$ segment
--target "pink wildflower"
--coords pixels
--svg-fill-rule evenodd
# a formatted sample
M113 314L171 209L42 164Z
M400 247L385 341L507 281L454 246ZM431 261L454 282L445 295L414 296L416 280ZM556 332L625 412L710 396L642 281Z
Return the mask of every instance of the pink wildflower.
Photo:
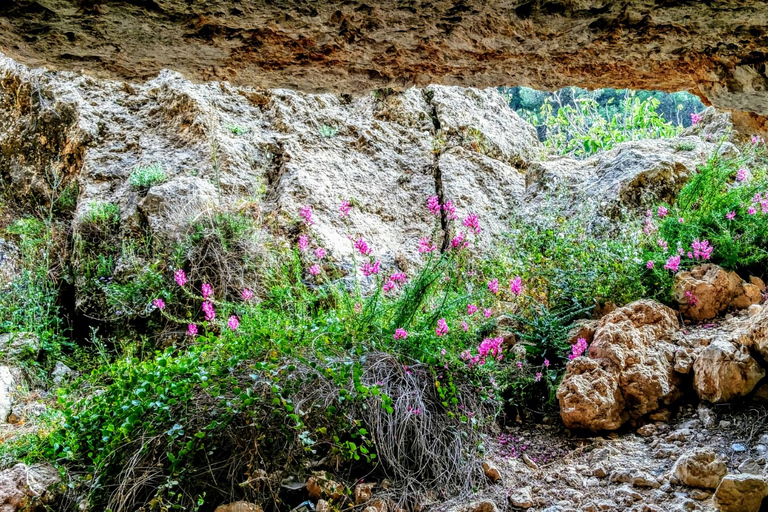
M319 275L321 273L321 269L319 265L315 264L313 264L308 270L310 274L314 275L315 276Z
M654 267L654 262L651 260L650 260L646 263L646 267L649 269L653 269Z
M482 231L479 225L479 220L477 214L469 214L463 221L463 225L476 233L474 234L478 234Z
M402 339L406 339L408 335L407 331L406 330L401 328L397 328L393 336L394 339L397 340Z
M441 353L440 351L441 356L445 356L446 355L446 351L445 349L441 349Z
M384 283L382 287L382 291L386 293L391 291L395 289L396 288L396 284L393 280L389 280Z
M355 303L354 308L354 310L356 314L360 314L362 311L362 305L359 303Z
M588 347L588 345L585 338L578 338L577 343L572 346L572 352L569 356L569 359L572 360L576 358L581 356Z
M492 314L492 309L490 308L485 308L483 311L484 317L486 318L490 318Z
M439 215L441 207L440 205L438 196L429 196L427 200L427 206L430 212L434 215Z
M757 210L753 207L750 207L748 210L748 214L751 215L755 215L756 211Z
M407 276L405 273L401 272L396 272L398 273L395 273L390 276L390 280L398 284L404 284L407 280Z
M498 294L499 290L499 283L498 279L493 279L488 282L488 288L490 292L494 294Z
M212 302L205 300L202 305L202 309L205 315L205 320L209 322L215 320L215 312Z
M174 274L174 278L178 286L184 286L187 280L185 273L183 269L178 269Z
M666 252L668 248L668 244L665 240L660 238L660 239L657 240L657 245L663 249Z
M665 269L672 270L674 273L678 270L680 262L680 257L681 256L677 255L669 258L666 263L664 267Z
M517 296L521 295L522 289L522 280L520 276L517 276L511 280L509 284L511 293Z
M349 213L351 208L351 205L349 201L342 201L342 202L339 207L340 217L344 217L348 216Z
M542 373L541 372L537 372L535 376L535 381L538 382L540 381L542 377Z
M446 213L447 218L450 220L454 220L458 218L457 213L456 215L455 207L452 203L452 201L448 200L442 207L443 209Z
M469 326L466 321L462 321L461 325L462 325L463 330L466 332L468 332L469 328Z
M746 180L747 176L747 169L743 168L742 168L737 171L736 178L736 180L740 182Z
M684 223L684 219L683 217L679 217L678 220L678 221L680 224Z
M371 250L366 241L361 238L360 238L355 242L354 246L360 253L361 255L366 256L370 254Z
M311 206L307 205L300 208L300 215L304 220L307 225L311 225L315 223L314 222L312 218L312 211Z
M734 219L736 215L735 211L732 211L726 214L726 219L728 220L732 220Z
M697 306L699 302L697 296L690 291L685 291L685 295L687 299L687 304L690 306Z
M198 333L198 328L196 324L192 323L188 324L188 328L187 333L188 336L196 336Z
M160 310L164 309L165 305L163 299L159 298L152 300L152 304Z
M230 329L230 330L234 331L238 328L239 324L239 322L238 318L234 315L233 315L229 317L227 324Z
M691 122L694 126L695 125L702 120L702 116L700 114L696 113L691 113L690 116Z
M306 235L300 235L299 238L298 244L299 248L301 251L305 251L308 249L309 245L309 237Z
M470 316L474 314L474 313L478 311L478 307L473 303L467 305L467 312Z
M701 259L705 260L709 259L714 249L707 240L701 241L696 239L692 242L691 247L693 250L693 254L695 259Z
M449 329L446 321L445 318L443 318L437 321L436 334L439 338L440 337L448 333Z
M668 214L668 210L666 207L660 206L659 205L657 212L659 217L663 218L664 217Z
M203 299L207 299L213 295L213 291L212 287L209 283L205 283L201 286L201 290Z
M693 253L689 251L688 253L687 251L687 258L689 259L693 259Z
M653 223L651 218L647 218L643 230L646 235L651 235L649 234L653 233L658 230L658 227Z
M253 292L249 289L246 288L242 290L242 297L243 301L248 301L252 299L253 297Z
M378 274L380 269L380 261L377 260L375 263L371 264L370 262L366 262L363 266L361 270L363 274L367 277L374 274Z
M545 359L544 362L544 366L548 368L550 365L550 363L548 359Z
M757 135L753 135L751 139L751 143L753 144L757 144L763 142L763 138Z
M502 351L503 337L497 337L495 338L487 338L482 341L478 347L478 352L484 362L485 358L490 356L494 357L498 360L502 360Z
M469 243L468 241L465 241L465 232L460 232L457 236L452 239L451 243L451 247L455 249L459 249L468 247Z
M423 254L424 253L428 253L436 250L438 248L434 245L433 245L429 239L425 237L420 239L418 248L418 252Z
M318 247L314 252L316 258L321 259L322 259L326 256L327 252L324 248L320 247Z

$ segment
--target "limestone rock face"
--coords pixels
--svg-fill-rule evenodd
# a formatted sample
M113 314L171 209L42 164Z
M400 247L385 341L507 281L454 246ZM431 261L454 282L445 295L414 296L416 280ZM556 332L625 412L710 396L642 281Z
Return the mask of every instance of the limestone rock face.
M758 284L744 282L735 272L729 272L714 264L703 264L688 271L680 272L675 276L674 293L682 314L691 319L697 321L713 319L729 307L744 308L762 301L762 292Z
M215 512L262 512L262 507L258 505L251 503L243 501L235 502L217 507Z
M27 332L16 332L10 333L0 334L0 353L6 360L19 361L25 359L32 359L36 358L41 348L40 339L36 334Z
M17 392L17 387L24 382L22 372L17 368L2 365L0 368L0 423L6 422L12 410L15 396Z
M725 402L748 394L765 375L765 371L750 354L748 348L743 345L738 346L726 340L718 339L713 342L700 353L693 366L694 376L694 387L700 398L713 402Z
M764 49L760 35L768 17L768 6L757 0L749 0L735 4L679 3L651 4L637 0L620 3L515 2L491 4L477 0L429 3L410 8L391 0L374 3L329 1L310 4L294 0L277 3L244 0L234 5L227 0L193 1L162 0L151 3L62 0L40 4L15 1L0 10L0 51L31 66L47 65L57 69L82 69L102 78L134 80L154 76L163 68L173 69L197 80L217 79L267 88L294 88L310 92L329 91L352 93L381 88L435 83L482 87L524 85L545 89L573 86L697 91L717 107L753 112L755 117L768 115L765 70L752 57Z
M720 483L715 493L714 500L717 509L722 512L759 512L762 501L768 494L768 482L764 476L760 476L749 474L728 474Z
M727 474L727 468L724 462L718 459L714 451L707 449L698 449L693 452L682 455L676 462L672 470L674 475L685 485L707 489L715 489L719 486L720 480Z
M675 371L675 346L669 341L678 324L674 310L650 300L640 300L611 312L602 319L589 349L589 358L583 357L577 358L568 364L565 375L557 394L560 403L562 420L570 428L583 428L593 430L615 430L631 417L637 418L652 412L673 402L680 396L679 375Z
M0 472L0 511L7 512L29 510L31 506L44 505L54 494L54 487L60 480L58 471L51 466L42 464L29 466L21 463Z

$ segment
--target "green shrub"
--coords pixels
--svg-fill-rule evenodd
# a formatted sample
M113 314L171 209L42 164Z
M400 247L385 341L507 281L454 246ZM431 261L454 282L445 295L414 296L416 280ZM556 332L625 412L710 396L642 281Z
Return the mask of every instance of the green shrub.
M167 179L167 174L160 164L154 164L149 166L136 168L130 175L129 180L131 185L136 188L147 188L164 183Z
M116 203L99 201L90 203L87 210L84 215L84 222L105 227L118 224L120 219L120 208Z

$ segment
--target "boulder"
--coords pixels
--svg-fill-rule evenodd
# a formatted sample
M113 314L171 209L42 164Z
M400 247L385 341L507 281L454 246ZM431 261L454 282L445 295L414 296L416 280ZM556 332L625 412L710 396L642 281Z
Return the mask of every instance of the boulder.
M669 341L678 324L675 312L669 308L652 300L641 300L615 310L602 318L589 348L589 358L581 357L575 359L568 364L565 375L557 393L563 420L568 428L584 428L592 430L614 430L630 418L638 418L672 403L680 396L679 375L674 368L676 346Z
M261 506L251 503L243 501L238 501L228 504L219 506L215 510L215 512L264 512Z
M0 334L0 352L7 361L19 361L27 359L36 359L41 348L40 338L35 334L28 332L15 332L11 333Z
M152 231L159 235L164 236L166 240L178 241L185 232L187 227L192 220L200 215L201 210L215 206L218 202L217 188L211 183L198 177L185 176L172 179L167 182L151 187L146 195L139 204L140 209L146 217Z
M712 402L726 402L744 396L752 391L755 386L765 375L765 371L750 354L748 348L743 345L738 345L722 339L717 339L701 351L693 366L694 376L693 386L700 398Z
M58 387L67 381L76 377L77 373L61 361L57 361L51 374L51 379L54 385Z
M718 459L716 454L712 449L700 448L690 453L686 453L679 458L673 467L672 472L677 479L684 484L693 487L708 489L715 489L719 486L720 480L727 474L727 468L724 462Z
M6 422L9 416L12 411L17 388L24 383L24 378L23 373L20 369L2 365L0 368L0 423Z
M758 353L766 363L768 360L768 307L764 306L759 310L745 318L741 318L732 323L728 336L733 342L750 348Z
M535 504L532 494L532 490L530 486L526 486L521 488L515 489L510 495L509 499L512 505L519 508L527 509L533 507Z
M716 265L707 263L693 268L689 271L680 272L675 276L674 291L675 298L679 304L680 312L689 319L696 321L710 320L721 314L729 307L743 309L762 301L762 292L758 284L744 282L735 272L729 272Z
M9 512L34 510L38 507L45 507L56 495L56 486L60 481L59 472L52 466L45 464L38 464L29 466L19 463L9 469L0 471L0 512Z
M761 508L761 504L763 500L768 494L768 482L765 477L751 474L729 474L723 478L716 490L714 497L714 503L718 510L722 512L758 512Z

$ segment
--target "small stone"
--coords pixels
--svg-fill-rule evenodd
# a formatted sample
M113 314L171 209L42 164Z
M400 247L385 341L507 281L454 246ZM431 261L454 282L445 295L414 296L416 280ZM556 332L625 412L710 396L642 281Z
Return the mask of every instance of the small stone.
M534 506L534 504L532 496L531 487L527 487L519 488L514 491L510 496L510 501L514 506L525 509L530 508Z
M593 475L599 478L603 478L607 476L607 472L605 468L602 466L597 466L593 471Z
M745 446L739 443L735 443L732 445L732 449L733 451L739 453L744 452L748 449Z
M633 486L637 487L654 488L659 488L660 484L653 476L647 473L640 471L638 471L633 474L630 482Z
M648 416L650 420L662 422L667 422L670 420L672 413L669 409L664 408L657 411L649 414Z
M762 306L758 304L754 304L750 306L749 306L747 310L749 318L757 315L762 310Z
M768 434L763 434L760 438L757 444L768 445Z
M501 478L501 475L497 467L493 464L489 462L485 461L482 465L485 476L494 482L498 482Z
M715 489L727 472L726 464L717 458L715 452L709 449L701 448L689 453L687 453L680 457L673 467L672 473L679 481L688 486L709 489Z
M721 420L719 423L719 427L722 429L730 428L731 424L731 422L726 420Z
M764 469L763 465L759 463L753 459L747 459L739 465L738 469L740 473L747 473L752 474L759 475L763 473Z
M368 501L371 497L373 492L373 488L375 487L376 483L360 483L355 486L354 495L356 504L360 505Z
M539 469L538 465L526 454L523 454L522 459L525 464L532 469L537 470Z
M730 321L733 320L734 317L732 313L731 315L730 313L725 315L725 319L726 321Z
M708 499L711 495L711 492L700 489L693 489L689 492L689 496L693 499L699 501Z
M657 429L655 425L653 424L647 424L637 429L637 433L643 437L650 437L654 435L656 433Z
M714 427L716 419L715 415L712 410L702 404L698 409L698 416L705 428L709 428Z

